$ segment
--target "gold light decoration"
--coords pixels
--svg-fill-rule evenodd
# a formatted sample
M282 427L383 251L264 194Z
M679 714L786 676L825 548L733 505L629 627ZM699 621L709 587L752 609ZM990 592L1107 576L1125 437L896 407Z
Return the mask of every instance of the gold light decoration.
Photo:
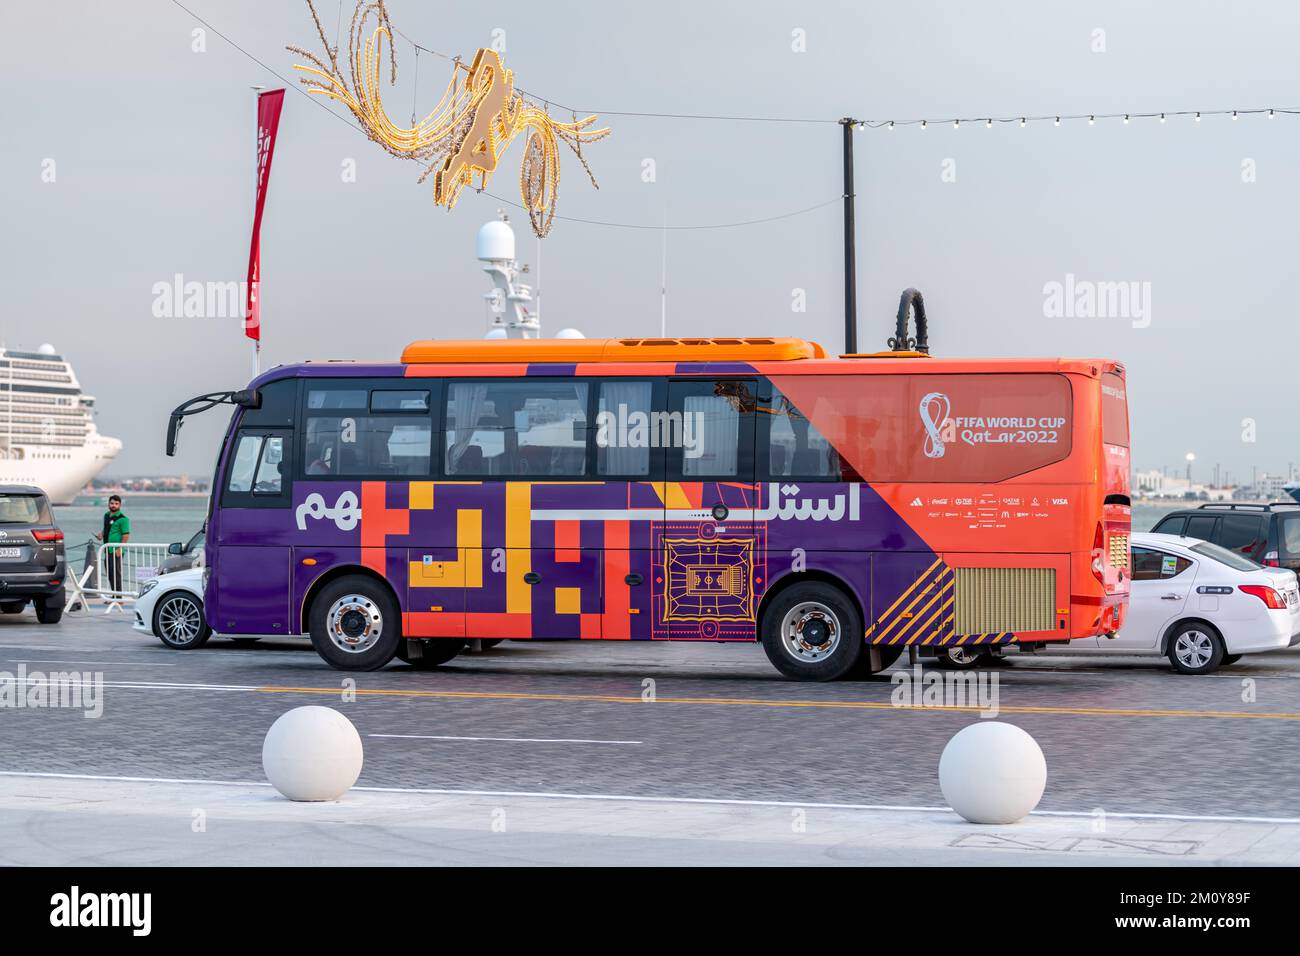
M513 72L505 68L497 51L481 47L468 68L457 59L451 77L438 104L424 118L406 128L391 122L381 98L381 62L385 41L388 49L390 86L396 83L397 70L391 25L383 0L357 0L349 30L348 78L339 66L339 48L330 46L311 0L306 0L326 54L324 60L296 45L286 48L311 63L294 67L307 75L299 79L311 92L337 100L349 109L369 138L394 156L427 164L419 183L434 175L434 201L450 209L464 186L485 188L501 156L519 134L526 134L520 174L521 197L536 236L545 237L553 225L559 181L559 142L563 142L574 152L595 187L599 188L582 152L582 145L608 137L609 128L590 129L597 119L594 115L564 123L555 121L546 111L528 103L514 89Z

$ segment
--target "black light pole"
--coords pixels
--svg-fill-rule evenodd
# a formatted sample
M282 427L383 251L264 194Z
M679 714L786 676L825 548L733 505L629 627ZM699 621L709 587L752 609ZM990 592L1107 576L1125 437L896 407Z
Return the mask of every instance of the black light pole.
M844 243L845 261L844 270L845 290L844 294L845 316L845 354L856 353L856 272L853 163L853 133L856 121L848 117L840 120L843 132L844 224Z

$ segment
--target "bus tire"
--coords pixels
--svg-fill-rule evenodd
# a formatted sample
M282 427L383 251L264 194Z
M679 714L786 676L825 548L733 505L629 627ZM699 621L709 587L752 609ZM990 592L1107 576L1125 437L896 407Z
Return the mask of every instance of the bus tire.
M960 670L973 669L990 663L989 656L986 652L975 650L959 645L941 647L935 655L935 662L938 667L947 669Z
M767 657L781 673L793 679L812 681L828 681L838 679L851 671L865 649L861 617L851 599L839 588L821 581L810 581L794 585L783 591L767 606L760 624L761 638Z
M386 586L366 575L347 575L325 585L313 599L308 617L310 638L318 654L331 666L339 670L367 671L380 669L394 657L402 640L400 612L396 601Z
M457 638L419 639L420 653L419 657L411 657L409 653L409 644L415 642L402 639L396 652L399 659L417 669L431 669L446 663L456 657L465 649L466 640Z

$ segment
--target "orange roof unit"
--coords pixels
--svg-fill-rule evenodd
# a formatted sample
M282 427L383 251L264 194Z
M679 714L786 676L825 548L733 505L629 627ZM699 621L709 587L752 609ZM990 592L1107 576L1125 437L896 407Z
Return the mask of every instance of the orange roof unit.
M406 364L449 363L554 363L641 362L784 361L826 358L826 351L817 343L790 337L745 338L668 338L431 340L413 342L404 349L400 360Z

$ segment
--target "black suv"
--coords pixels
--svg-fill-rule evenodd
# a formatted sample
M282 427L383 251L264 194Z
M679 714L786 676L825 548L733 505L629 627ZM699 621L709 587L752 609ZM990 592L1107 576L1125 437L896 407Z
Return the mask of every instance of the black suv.
M38 487L0 484L0 613L20 614L29 601L33 603L40 623L57 623L61 618L65 601L64 586L66 567L63 533L56 527L47 497Z
M1209 503L1194 509L1173 511L1161 518L1152 531L1206 540L1267 566L1287 568L1300 574L1300 502L1279 502L1268 504Z

